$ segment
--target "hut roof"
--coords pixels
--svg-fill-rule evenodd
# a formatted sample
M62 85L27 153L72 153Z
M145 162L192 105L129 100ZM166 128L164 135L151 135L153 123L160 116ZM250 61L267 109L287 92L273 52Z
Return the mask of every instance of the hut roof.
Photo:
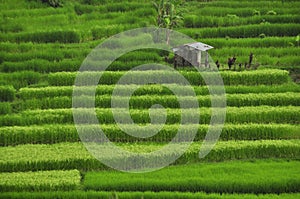
M184 45L173 48L173 52L179 51L178 50L183 48L188 47L201 51L206 51L213 48L212 46L199 42L196 42L192 43L184 44Z

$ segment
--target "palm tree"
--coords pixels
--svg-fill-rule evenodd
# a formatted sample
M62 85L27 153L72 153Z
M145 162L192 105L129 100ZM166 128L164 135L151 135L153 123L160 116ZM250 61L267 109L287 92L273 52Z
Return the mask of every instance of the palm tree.
M183 17L182 18L181 13L177 8L181 3L180 1L172 0L160 0L160 2L159 3L153 2L154 5L156 10L157 14L156 22L158 27L168 29L166 33L166 43L169 44L170 37L170 33L173 28L179 25L179 22L182 21Z

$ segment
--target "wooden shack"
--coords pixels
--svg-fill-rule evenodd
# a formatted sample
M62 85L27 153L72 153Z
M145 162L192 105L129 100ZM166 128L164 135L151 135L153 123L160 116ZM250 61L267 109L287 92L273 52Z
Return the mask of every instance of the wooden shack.
M209 58L208 53L207 51L213 48L212 46L199 42L194 42L196 43L191 43L182 45L172 49L175 55L174 58L174 68L178 67L193 66L191 65L198 67L209 67Z

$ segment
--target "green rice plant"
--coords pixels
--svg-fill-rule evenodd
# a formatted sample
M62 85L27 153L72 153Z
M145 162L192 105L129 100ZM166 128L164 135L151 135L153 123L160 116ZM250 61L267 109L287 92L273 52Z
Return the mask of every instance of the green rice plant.
M132 191L128 192L121 192L111 191L107 192L101 191L69 191L65 192L59 191L53 192L10 192L0 193L0 197L6 198L25 199L31 198L32 199L41 199L39 198L49 199L56 198L75 199L90 198L88 199L111 198L116 198L116 197L124 199L145 198L180 199L184 198L191 199L196 199L200 198L205 199L237 199L241 198L248 199L292 199L300 197L300 194L296 193L271 194L231 194L221 193L223 194L215 193L210 193L210 194L202 192L190 193L192 192L164 192L166 191L158 192L153 192L149 191L143 192Z
M35 84L39 82L41 77L41 74L36 72L30 71L20 71L22 72L4 73L0 73L0 80L1 84L7 85L11 85L16 89L17 89L28 86L28 85Z
M270 57L278 57L282 58L286 56L299 56L299 52L296 47L278 48L272 47L262 48L264 47L259 48L239 47L233 47L227 48L229 47L222 47L224 48L217 49L211 52L211 56L215 56L227 58L223 56L229 55L233 55L237 56L237 62L241 62L239 60L240 56L247 56L248 59L250 53L248 52L252 52L259 60L260 56L267 55Z
M139 60L156 61L160 61L162 59L160 55L156 52L154 51L141 50L137 51L133 51L123 55L116 60L123 62L127 62Z
M50 124L48 125L40 125L4 127L0 127L0 146L4 146L24 144L50 144L62 142L75 142L80 141L75 125L67 124ZM281 124L225 124L220 135L220 140L248 140L271 139L295 139L300 138L300 129L299 125ZM176 136L179 128L179 124L165 125L155 136L145 139L133 137L123 132L117 125L111 124L106 125L102 123L101 128L110 141L115 142L165 142L169 141ZM195 125L187 124L180 127L186 134L187 138L192 129L199 128L193 141L202 141L207 133L209 126L207 125ZM83 127L89 132L96 132L98 125L88 125ZM144 133L158 129L158 125L153 125L143 131L139 130L140 133ZM132 129L136 128L135 126L128 124L125 129Z
M26 87L19 90L17 94L17 97L23 100L38 99L49 97L53 97L72 96L73 92L73 86L47 86L49 87L37 88L30 88ZM236 94L259 93L271 93L300 92L300 88L297 84L287 83L289 84L275 85L269 85L247 86L242 85L236 86L225 86L225 90L227 94ZM137 85L118 85L118 96L124 96L129 89L135 89L133 96L150 95L171 95L173 94L171 90L161 85L145 85L140 87ZM96 95L111 95L114 89L114 85L98 85L96 89ZM209 95L209 91L207 86L193 86L196 95ZM184 96L190 95L186 91L186 87L179 85L175 85L170 84L169 87L177 90ZM87 95L91 88L87 87L82 87L82 93ZM217 87L214 88L218 89Z
M0 86L0 102L7 101L13 101L15 99L16 91L12 86L8 85L9 86Z
M81 15L83 14L90 13L96 10L96 7L91 5L77 4L75 4L74 8L74 12L75 11L77 15Z
M81 178L80 174L78 170L61 171L57 171L47 171L27 172L5 173L0 173L1 180L0 183L1 192L16 191L42 191L73 190L79 187Z
M291 93L287 92L285 93L270 93L254 94L226 94L226 100L227 106L239 107L248 106L260 106L264 105L273 106L300 106L300 95L297 93ZM159 104L166 108L180 108L180 104L178 100L183 100L184 103L188 103L192 102L196 99L191 96L183 96L179 97L172 95L166 95L162 96L158 95L144 95L142 96L132 96L129 101L129 107L136 109L147 109L151 108L155 104ZM32 99L24 101L25 102L19 101L15 102L12 104L15 109L19 111L30 109L49 109L68 108L72 108L72 98L68 96L63 96L61 97L57 97L36 99ZM96 96L94 104L93 102L94 97L81 95L83 96L77 97L76 96L76 100L81 100L82 104L81 107L87 107L88 102L99 108L110 108L112 100L113 98L120 106L115 106L115 108L121 108L123 102L127 102L127 97L120 96L114 97L107 95ZM198 103L200 107L211 107L211 95L206 95L204 96L197 96ZM215 96L214 99L215 100L223 101L224 96L219 97Z
M81 37L79 33L75 31L69 30L60 30L62 31L36 32L24 32L12 34L0 34L0 41L21 42L28 42L47 43L55 42L66 43L79 43L81 39Z
M184 18L184 27L191 28L217 27L237 26L241 25L258 24L262 22L264 20L271 23L299 23L300 17L297 15L260 15L245 17L241 18L234 14L233 15L227 14L227 16L207 16L189 15ZM260 11L256 12L257 13Z
M72 96L73 91L73 87L63 86L59 86L61 87L50 87L36 88L32 88L24 87L26 88L21 88L17 94L18 98L25 100L36 98L52 97L65 96Z
M3 115L12 113L12 108L10 103L6 102L0 102L0 115Z
M283 4L282 1L275 1L271 4L270 5L268 1L251 1L251 2L243 0L241 1L228 0L226 1L215 2L213 1L211 2L207 5L209 9L216 8L226 8L224 9L231 8L256 8L263 9L267 8L274 9L279 7L281 8L280 11L281 15L286 10L292 9L299 5L299 2L291 1L289 0L286 2L290 2L287 4Z
M223 38L227 36L234 38L258 37L259 34L263 33L267 36L296 36L300 31L300 25L290 23L288 24L270 24L248 25L244 25L236 27L236 26L227 27L211 28L207 28L195 29L197 28L189 29L179 29L177 30L195 39L206 38L210 38L221 37Z
M64 71L77 71L80 67L82 60L67 59L57 62L50 61L42 59L31 59L33 60L28 60L21 62L5 62L1 64L0 70L3 72L8 72L29 71L33 71L43 73L55 72Z
M99 39L111 36L121 32L124 31L124 26L110 25L112 26L105 27L99 26L95 26L97 27L92 28L91 32L94 40L97 39Z
M287 83L289 79L288 72L286 71L272 69L274 70L268 70L246 71L241 72L223 71L220 72L221 76L223 79L224 85L257 85L264 84L268 85L277 84ZM152 78L163 78L165 81L165 83L171 83L176 82L178 77L175 73L168 71L156 70L152 71L145 72L141 71L131 71L127 73L128 77L134 78L134 77L142 79L148 80ZM61 72L59 73L52 73L48 75L48 79L49 85L54 86L69 86L74 85L75 78L77 74L68 72ZM194 71L180 71L181 75L182 75L193 85L205 85L202 75L205 75L209 78L215 78L216 73L204 72L201 75L201 73ZM102 74L99 84L108 84L108 85L117 83L120 78L126 73L124 72L113 72L107 71ZM89 77L95 76L96 77L100 75L95 72L83 72L79 74L78 78L84 78L80 81L87 82L87 86L88 84Z
M91 170L97 169L98 170L109 169L92 156L81 143L61 143L49 145L50 144L32 144L4 147L0 147L0 172L26 171L47 170L66 170L70 169ZM227 141L225 142L219 141L209 154L203 159L199 159L199 151L202 142L193 142L189 149L177 160L172 164L183 164L197 162L210 162L236 160L271 159L299 159L300 151L300 145L299 140L259 140L255 141ZM137 156L128 157L127 155L114 157L113 160L126 168L136 168L136 161L141 161L149 167L154 166L152 161L147 154L152 151L161 149L166 143L156 143L137 143L114 143L125 150L138 153ZM172 156L182 150L182 143L174 143L173 151L166 151L158 155L161 161L165 161L165 157ZM111 153L103 153L103 158L108 158L112 160ZM128 158L127 164L124 164L124 161Z
M300 179L294 176L299 176L299 172L297 172L299 165L299 161L285 162L271 162L255 161L253 162L229 162L217 164L195 164L189 165L168 167L155 172L136 174L111 171L99 172L86 172L84 184L86 190L125 191L175 191L184 192L188 191L193 192L203 191L207 193L252 193L259 194L274 193L278 194L282 193L299 192ZM108 179L106 180L98 180L100 179Z
M289 47L289 43L294 41L294 37L267 37L263 39L263 43L260 38L246 38L248 39L232 38L228 39L224 38L212 38L214 39L207 38L200 39L205 43L210 44L210 45L218 47L222 49L223 47L228 48L237 47L242 48L257 48L278 47L275 49L279 49L283 47ZM210 51L210 53L214 53L214 51Z
M299 106L278 106L278 107L262 106L254 107L226 107L226 123L276 123L299 124L299 119L300 113ZM0 116L0 126L20 126L38 124L58 124L73 123L73 115L71 109L49 109L47 110L27 110L19 113ZM130 109L131 117L135 123L139 123L143 124L151 122L149 115L149 110L145 109ZM100 124L111 124L115 123L114 117L110 108L96 108L96 114ZM200 119L199 124L209 124L211 117L211 108L200 108L200 112L198 114L196 110L188 109L184 111L188 116L192 117L196 114L200 115ZM176 124L181 122L181 111L184 109L166 109L167 117L166 124ZM76 116L84 118L93 116L93 111L86 109L77 109L82 111ZM118 114L121 119L127 116L123 108L116 108L114 111ZM154 117L159 118L163 117L161 109L151 110Z
M245 2L241 3L239 2L235 2L237 7L231 7L232 3L232 2L229 3L226 1L223 2L217 5L216 4L216 3L209 5L205 6L205 9L196 9L190 14L194 14L200 16L218 16L223 17L227 16L228 13L238 15L236 16L243 17L248 17L253 16L254 12L253 14L254 9L255 9L261 13L267 13L269 10L269 6L263 7L260 4L255 7L252 6L254 5L246 6L247 4L243 5ZM292 7L288 7L277 9L276 10L278 15L291 14L297 14L297 10L296 8L291 6ZM295 3L294 6L299 6L299 3ZM241 6L245 6L245 7L239 7L239 5ZM224 4L228 4L225 7ZM253 2L249 3L250 4Z
M77 57L77 55L81 55L84 58L92 49L96 47L99 42L100 41L86 41L88 42L80 43L63 43L65 44L57 43L41 43L23 42L17 43L5 42L1 42L0 49L6 52L3 54L10 53L19 53L21 54L26 53L24 54L29 53L28 57L30 54L31 53L35 55L40 53L41 54L46 53L44 54L49 54L62 52L68 54L75 54L74 57ZM10 61L14 61L12 60L7 60Z
M14 33L21 32L25 29L24 28L21 24L15 23L8 23L6 24L1 24L0 27L0 31L3 32L7 33L11 32Z
M41 52L37 50L33 50L24 52L17 54L9 52L10 53L3 53L3 57L4 61L9 62L21 62L30 60L35 59L41 59L49 61L60 61L64 59L64 52L69 52L67 51L61 51L63 50L58 51L54 51L50 48L48 48L46 52Z

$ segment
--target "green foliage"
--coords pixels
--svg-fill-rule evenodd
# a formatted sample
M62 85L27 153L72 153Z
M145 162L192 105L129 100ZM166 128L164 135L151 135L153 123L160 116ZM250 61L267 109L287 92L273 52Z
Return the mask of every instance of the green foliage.
M86 13L91 13L95 10L95 6L88 5L76 4L74 7L74 9L77 15L88 14Z
M0 147L0 172L26 171L47 170L65 170L69 169L92 170L109 169L91 155L81 143L60 143L51 145L43 144L36 144L20 145L13 147ZM194 142L188 150L172 164L183 164L197 162L211 162L231 160L237 160L241 159L245 160L262 159L272 159L276 158L287 159L297 159L300 154L300 144L299 140L260 140L256 141L234 141L218 142L209 154L203 159L199 159L199 150L202 142ZM124 157L126 161L127 156L123 156L121 160L119 157L114 157L114 161L119 163L127 168L129 167L134 169L136 165L135 161L141 161L146 165L151 167L153 163L147 156L148 152L161 149L166 143L151 143L118 143L117 145L127 150L138 153L138 156L130 157L130 161L126 162L129 164L124 164ZM167 151L159 156L162 157L171 156L178 153L182 145L179 143L173 145L177 150ZM103 157L112 160L111 153L105 154L104 152Z
M220 37L224 38L228 36L232 38L241 38L256 37L260 34L263 33L267 36L296 36L300 31L300 25L291 23L286 23L288 24L268 24L248 25L244 25L236 27L230 27L208 28L203 28L199 29L195 28L191 29L179 29L179 31L195 39L210 38L216 38Z
M262 193L282 193L297 192L300 184L299 172L298 173L299 162L263 162L258 161L254 162L244 162L212 164L203 165L199 164L188 165L165 168L154 172L138 174L115 172L110 171L104 172L88 172L85 176L84 186L86 190L125 191L157 191L178 191L183 192L187 191L194 192L203 191L209 193L213 192L222 193L253 193L257 194ZM108 179L106 180L98 180L100 179Z
M254 17L256 15L260 16L258 15L261 15L260 11L256 10L254 10L253 13Z
M5 73L0 73L0 81L2 85L11 85L16 89L17 89L28 86L28 85L35 84L39 82L41 77L40 73L35 72L31 71L21 71L23 72Z
M16 191L45 191L72 190L78 188L80 184L80 174L78 170L62 171L57 171L49 171L27 172L5 173L0 173L0 177L1 179L0 184L1 192Z
M27 71L34 71L42 73L56 72L63 71L77 71L80 67L82 60L65 59L61 61L57 62L49 61L42 59L31 59L33 60L28 60L21 62L4 62L0 68L2 72L6 72L6 73L10 72Z
M0 34L0 41L21 42L28 42L47 43L55 42L68 43L79 43L81 39L81 38L80 34L76 31L72 30L52 30L54 31L34 32L24 32L12 34Z
M238 64L248 62L250 52L254 52L255 62L260 64L259 70L238 72L222 71L221 75L224 80L228 107L225 124L220 136L220 140L209 155L199 160L199 150L208 128L211 117L211 108L200 108L200 125L192 124L183 124L184 135L189 137L192 127L198 129L195 142L187 152L173 164L179 165L196 162L201 162L206 164L189 165L167 168L155 173L133 175L115 172L87 173L81 185L79 171L61 171L70 169L89 170L111 170L94 158L81 143L74 124L71 106L75 73L88 53L104 39L118 33L134 28L150 26L157 20L156 16L157 12L151 2L95 0L84 0L68 2L60 8L62 0L25 0L21 1L2 1L0 5L0 146L0 198L211 198L273 198L300 198L299 194L264 195L264 193L277 193L300 192L299 171L300 144L299 137L300 100L297 95L300 91L299 85L291 84L288 72L279 70L260 70L269 67L290 69L297 72L300 63L299 44L300 21L299 10L300 2L290 0L285 3L281 1L211 1L204 0L192 1L176 6L173 0L166 0L163 14L159 18L164 26L171 28L181 24L179 9L185 11L184 28L178 30L200 41L216 47L209 52L212 58L219 61L223 71L228 57L236 55ZM96 114L107 137L117 145L128 150L145 153L160 149L176 135L181 117L181 110L177 109L178 103L170 89L157 85L147 85L140 88L136 85L122 85L117 100L123 101L125 93L128 89L137 88L130 101L132 120L142 125L150 122L149 112L148 108L157 103L164 105L168 113L167 122L158 134L153 137L145 139L137 139L123 132L117 125L109 107L114 85L125 72L138 65L152 62L163 63L162 57L170 55L168 51L154 50L144 50L129 53L118 58L103 75L96 90ZM179 72L192 84L201 106L210 106L209 91L202 78L197 71L188 68ZM165 79L170 83L174 82L175 76L164 71L131 71L129 77L149 80L155 78ZM149 168L153 164L146 156L129 158L134 169L136 161L143 161ZM191 97L187 95L185 85L171 85L181 92L183 97L188 101ZM181 146L178 142L176 149L160 155L165 157L177 153ZM87 133L94 133L97 125L89 124ZM92 99L82 95L82 103L88 103ZM161 110L155 110L153 115L157 118L161 117ZM129 38L128 44L136 45L136 38ZM90 117L86 110L82 110L80 117ZM125 43L117 42L110 44L122 48ZM127 167L126 162L117 158L114 160ZM27 173L2 173L15 171L32 171ZM85 191L89 189L100 190L109 190L109 192ZM124 110L118 109L119 116L125 117ZM83 87L83 95L89 91L90 87ZM187 114L193 116L196 110L190 110ZM135 126L127 124L127 128L134 130ZM277 160L255 161L264 158ZM32 172L40 170L53 170L55 171ZM253 193L239 195L230 193ZM239 159L252 162L238 162ZM157 125L148 129L155 129ZM74 189L78 191L66 192Z
M226 107L226 123L280 123L297 124L299 123L300 111L298 106L280 106L278 107L262 106L256 107ZM29 110L16 114L5 115L0 117L0 126L18 126L48 124L60 124L73 123L72 109L49 109L47 110ZM135 123L147 123L151 122L149 116L149 111L146 109L130 109L131 116ZM111 109L96 108L96 112L100 124L113 124L115 121ZM167 109L168 118L167 119L166 124L176 124L180 122L181 113L181 109ZM200 124L209 124L211 117L210 108L200 108ZM82 114L77 116L85 118L91 116L91 111L83 109L81 113ZM152 113L156 118L162 117L160 109L153 109ZM116 109L117 114L121 117L125 117L124 109ZM197 114L196 110L188 110L186 114L192 115ZM39 117L35 116L39 115Z
M258 38L252 38L242 39L242 40L238 38L229 38L228 40L224 38L215 38L211 39L207 38L203 38L203 42L209 44L213 46L219 46L217 47L228 49L233 47L237 47L240 48L235 51L240 51L241 49L248 48L265 48L272 47L278 49L286 47L289 47L288 43L290 42L294 42L295 38L293 37L266 37L263 42ZM211 54L214 51L210 51ZM218 50L220 49L215 49Z
M264 105L273 106L300 106L300 97L299 93L291 93L287 92L285 93L280 93L244 94L227 94L226 99L227 106L243 107L244 106L260 106ZM129 105L130 108L141 109L146 109L151 108L151 106L155 104L159 104L166 108L181 108L177 97L173 95L145 95L143 96L134 96L130 98ZM24 103L19 101L13 104L18 111L29 109L47 109L68 108L72 108L72 98L67 96L61 97L56 97L37 99L26 100ZM198 96L195 98L191 96L182 96L181 100L185 103L193 102L194 99L198 100L199 106L202 107L211 107L211 98L210 94L205 96ZM95 97L95 103L90 103L99 108L111 108L111 103L112 97L109 95L101 95ZM86 107L85 103L93 101L93 97L89 96L80 96L75 99L83 101L82 107ZM126 101L128 97L118 96L113 98L120 104L123 104L120 102ZM215 97L214 96L213 100L221 101L225 96Z
M184 18L184 27L189 28L194 28L215 27L225 27L234 26L245 25L254 24L252 25L258 24L262 21L267 21L271 23L299 23L300 19L300 15L271 15L270 13L265 15L260 16L260 15L256 16L246 17L240 17L235 14L228 14L225 16L205 16L189 15Z
M73 92L73 86L48 86L41 88L22 88L18 91L17 95L21 100L39 99L49 97L58 97L67 96L71 97ZM300 87L295 84L283 84L281 85L270 85L246 86L242 85L236 86L225 86L226 94L236 94L259 93L271 93L300 92ZM137 85L118 85L118 91L119 96L124 96L129 89L135 90L132 96L151 95L173 95L172 91L166 87L159 85L145 85L140 87ZM99 85L96 89L96 95L111 95L114 89L114 85ZM196 95L209 95L209 91L207 86L193 86ZM186 91L186 86L171 84L170 83L169 87L175 89L180 93L186 96L190 95ZM85 86L82 90L82 94L88 94L85 92L90 92L90 88ZM216 86L215 89L219 89Z
M257 85L264 84L268 85L287 83L289 78L287 71L279 70L268 70L268 72L261 70L255 71L234 72L230 71L221 71L220 73L223 79L224 85ZM153 70L146 73L142 71L131 71L127 73L128 77L137 77L141 79L162 78L164 79L166 83L171 83L176 82L178 77L174 72L166 71ZM70 86L74 84L76 73L62 72L60 73L52 73L48 75L48 79L49 85L54 86ZM191 85L205 85L202 75L205 75L209 78L216 78L216 73L205 72L201 73L192 71L180 71L181 74L189 81ZM99 84L115 84L126 72L113 72L107 71L102 74ZM99 76L99 73L91 72L84 72L79 74L79 78L83 78L82 81L88 81L90 77Z
M262 39L266 37L267 36L263 33L259 34L258 37Z
M169 199L180 199L184 198L191 199L200 199L198 198L207 199L240 199L241 197L244 199L294 199L300 197L300 194L296 193L282 194L262 194L258 195L254 194L228 194L224 193L220 194L216 193L210 193L210 194L202 192L190 193L192 192L152 192L148 191L144 192L138 192L134 191L126 192L119 192L89 191L70 191L66 192L56 191L54 192L14 192L0 193L0 197L6 198L25 199L31 198L32 199L41 199L39 198L48 199L57 198L74 199L78 199L87 198L91 199L108 198L118 197L123 199L146 198Z
M13 101L15 99L16 91L12 86L8 85L9 86L0 86L0 102L7 101Z
M10 104L11 103L5 102L0 102L0 115L4 114L8 114L12 112L12 108Z
M38 125L26 126L2 127L0 129L0 146L4 146L24 144L50 144L62 142L76 142L80 141L77 130L74 125L58 124L52 124L48 125L36 126ZM220 140L248 140L271 139L295 139L300 138L300 128L298 125L282 124L226 124L224 127L220 136ZM111 142L137 142L135 141L143 142L166 142L171 140L177 133L179 125L177 124L166 125L153 137L146 139L137 138L130 136L122 131L117 125L107 124L109 125L101 125L101 128ZM194 141L203 141L209 127L208 125L184 125L181 127L188 137L190 130L198 127L198 131ZM96 132L97 125L83 126L91 132ZM146 130L148 131L157 129L157 125L153 125ZM134 129L136 127L128 124L126 128ZM145 132L138 130L142 133L147 133Z
M277 15L277 12L273 11L275 10L271 10L266 13L268 15Z
M63 5L63 0L40 0L44 3L47 3L48 5L55 8L60 7L64 6Z

